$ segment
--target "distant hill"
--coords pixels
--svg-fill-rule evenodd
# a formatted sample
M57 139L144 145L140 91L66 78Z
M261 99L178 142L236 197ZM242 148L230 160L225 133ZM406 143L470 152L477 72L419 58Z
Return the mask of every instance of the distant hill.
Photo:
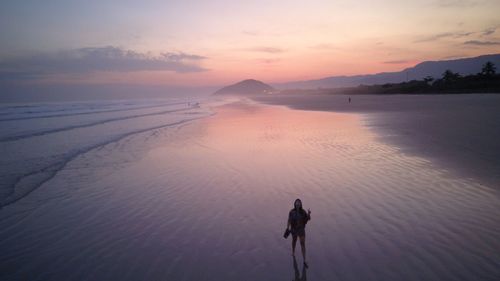
M220 89L213 94L216 95L226 95L247 96L251 96L263 94L271 92L275 90L274 88L260 81L251 79L247 79L232 85L230 85Z
M333 76L315 80L299 81L295 81L273 85L280 89L300 89L323 88L349 87L361 85L369 85L391 83L398 83L410 80L420 80L427 76L431 76L434 78L441 78L444 71L448 69L463 75L475 74L481 71L482 66L488 61L492 62L500 69L500 54L494 54L492 55L486 55L470 58L436 61L427 61L420 63L413 67L408 68L398 72L387 72L375 74L348 76Z

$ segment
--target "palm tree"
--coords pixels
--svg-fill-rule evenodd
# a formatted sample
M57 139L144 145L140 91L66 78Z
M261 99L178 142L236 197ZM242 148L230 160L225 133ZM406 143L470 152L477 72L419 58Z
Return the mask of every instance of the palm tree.
M460 78L460 74L459 73L455 73L450 70L446 70L443 74L443 78L444 82L448 83L451 82L458 80Z
M492 76L496 74L496 68L494 64L491 62L489 61L485 63L482 68L481 74L487 76Z

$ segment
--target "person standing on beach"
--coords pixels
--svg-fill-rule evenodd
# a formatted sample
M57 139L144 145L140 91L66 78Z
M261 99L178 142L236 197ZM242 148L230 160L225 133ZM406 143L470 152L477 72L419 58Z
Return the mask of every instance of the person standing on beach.
M301 247L304 264L305 267L309 267L306 261L305 232L305 227L307 223L311 218L311 212L308 208L307 214L302 206L302 202L300 199L296 199L294 203L294 207L289 213L287 225L287 230L290 230L292 237L292 255L295 256L295 249L297 240L297 236L299 238Z

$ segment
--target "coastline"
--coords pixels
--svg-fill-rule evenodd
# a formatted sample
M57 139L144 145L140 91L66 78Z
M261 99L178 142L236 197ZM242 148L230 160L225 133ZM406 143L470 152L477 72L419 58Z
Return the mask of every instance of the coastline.
M362 114L296 110L281 106L261 105L251 100L212 107L216 114L177 126L135 134L87 153L72 161L53 178L27 196L3 209L0 214L0 279L95 280L161 280L165 278L179 280L265 280L292 279L298 269L314 280L328 280L334 277L349 280L456 280L458 276L468 279L487 279L499 275L498 262L500 225L497 218L500 200L497 190L486 188L468 179L454 177L425 159L400 153L400 149L379 141L375 133L365 128ZM296 198L302 198L305 208L312 209L312 219L306 228L309 269L301 267L302 258L297 250L297 266L290 255L290 241L282 238L288 212Z
M500 186L500 143L500 124L495 120L500 120L500 95L493 94L427 95L359 95L351 96L352 102L348 102L349 95L281 95L257 97L253 100L266 104L281 105L294 109L318 111L347 112L357 113L365 116L363 124L375 131L382 141L400 148L403 153L427 158L456 175L473 179L484 185L496 187Z

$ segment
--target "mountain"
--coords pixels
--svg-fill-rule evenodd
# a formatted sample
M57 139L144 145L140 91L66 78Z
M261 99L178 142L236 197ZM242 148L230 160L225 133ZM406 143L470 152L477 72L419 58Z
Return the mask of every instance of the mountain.
M495 54L491 55L484 55L476 57L450 60L432 61L426 61L398 72L387 72L374 74L350 76L333 76L315 80L299 81L295 81L273 85L281 89L296 89L325 88L346 87L357 86L362 84L367 85L391 83L398 83L410 80L420 80L427 76L431 76L434 78L441 78L443 73L448 69L463 75L475 74L481 71L482 66L488 61L493 62L500 69L500 54Z
M271 92L275 90L274 88L260 81L251 79L247 79L239 82L235 84L224 87L215 92L214 95L229 95L246 96L250 96L263 94Z

